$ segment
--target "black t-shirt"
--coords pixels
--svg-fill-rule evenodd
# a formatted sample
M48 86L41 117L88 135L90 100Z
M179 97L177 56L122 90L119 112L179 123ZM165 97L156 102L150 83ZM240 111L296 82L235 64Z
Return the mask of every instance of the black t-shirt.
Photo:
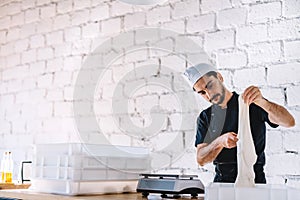
M197 133L196 137L195 146L202 143L209 143L219 136L225 133L230 132L238 133L238 94L233 91L233 95L227 104L227 108L223 109L216 105L213 105L201 112L197 120ZM278 125L271 123L268 117L268 113L260 107L252 103L249 108L250 118L250 125L253 139L257 156L256 164L265 165L265 154L264 154L266 139L266 129L265 122L267 122L270 126L274 128L278 127ZM214 164L237 164L237 147L231 149L225 148L219 154L214 161Z

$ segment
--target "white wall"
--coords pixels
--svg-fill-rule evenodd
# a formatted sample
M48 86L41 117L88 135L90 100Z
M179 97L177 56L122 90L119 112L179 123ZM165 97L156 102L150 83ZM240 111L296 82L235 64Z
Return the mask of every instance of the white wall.
M20 160L31 159L32 145L40 143L73 142L82 142L81 133L77 129L78 122L74 120L74 88L79 85L86 86L100 77L93 77L101 61L86 71L81 71L92 52L106 44L110 47L116 45L124 48L125 53L111 63L99 81L93 100L97 121L105 137L113 144L147 146L156 151L175 141L174 145L186 153L179 158L176 151L172 156L179 160L175 163L170 156L170 163L166 169L172 172L200 173L195 160L195 150L192 144L186 145L184 141L194 139L194 129L195 117L207 104L198 98L200 110L194 110L195 106L189 104L188 98L185 105L177 99L191 94L184 94L184 87L177 89L181 72L189 65L188 61L199 62L199 54L189 54L180 51L186 44L182 44L178 38L183 38L197 42L198 47L204 49L223 74L228 88L240 92L251 84L261 87L265 97L286 107L296 118L296 126L290 129L280 128L268 130L267 147L267 161L266 172L269 181L283 183L286 175L300 175L299 135L300 61L300 2L296 0L267 0L263 1L245 0L172 0L158 5L146 6L132 6L113 0L1 0L0 6L0 132L1 150L10 149L13 153L17 164ZM146 138L139 135L126 134L126 130L122 132L119 128L128 119L133 119L135 127L145 130L153 122L149 112L154 105L159 105L166 115L160 116L163 122L152 137ZM129 100L128 112L122 114L111 111L115 88L126 73L132 73L136 76L127 81L118 100ZM147 36L156 46L174 50L170 52L162 52L149 49L139 50L129 53L127 47L138 49L139 42L147 47ZM165 76L170 84L168 89L159 86L149 84L151 74ZM89 104L80 106L82 110L77 110L82 118L88 121L93 108ZM87 141L99 143L98 129L88 127ZM158 35L129 31L146 27L162 28L156 30ZM125 87L133 88L138 85L142 87L127 99ZM152 67L148 74L137 75L139 68L147 65ZM78 84L77 76L84 73L89 76L88 81ZM163 29L170 29L176 32L177 37L166 37ZM173 70L174 75L164 71L166 66ZM173 139L178 136L181 140L177 141ZM183 120L183 126L179 125Z

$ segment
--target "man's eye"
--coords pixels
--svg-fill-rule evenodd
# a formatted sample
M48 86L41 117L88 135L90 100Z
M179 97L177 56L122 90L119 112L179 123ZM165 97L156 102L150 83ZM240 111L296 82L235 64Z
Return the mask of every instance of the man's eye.
M208 84L206 88L210 90L211 89L212 89L213 84L211 83L209 84Z

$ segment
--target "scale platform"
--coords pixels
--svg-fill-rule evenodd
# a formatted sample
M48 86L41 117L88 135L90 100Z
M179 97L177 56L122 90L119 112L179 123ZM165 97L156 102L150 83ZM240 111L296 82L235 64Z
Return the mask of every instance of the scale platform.
M143 197L147 197L150 193L160 193L163 198L168 197L168 195L173 195L173 198L179 198L181 194L190 194L192 198L193 197L197 197L199 193L200 194L204 194L204 186L202 182L199 180L197 175L182 175L162 174L140 174L140 176L144 176L143 177L139 179L137 187L137 192L141 192Z

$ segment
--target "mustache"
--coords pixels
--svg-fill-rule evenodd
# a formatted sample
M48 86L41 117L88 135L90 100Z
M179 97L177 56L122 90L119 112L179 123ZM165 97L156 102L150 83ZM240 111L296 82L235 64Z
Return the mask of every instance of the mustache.
M222 95L219 94L215 94L209 101L211 102L217 98L217 97Z

